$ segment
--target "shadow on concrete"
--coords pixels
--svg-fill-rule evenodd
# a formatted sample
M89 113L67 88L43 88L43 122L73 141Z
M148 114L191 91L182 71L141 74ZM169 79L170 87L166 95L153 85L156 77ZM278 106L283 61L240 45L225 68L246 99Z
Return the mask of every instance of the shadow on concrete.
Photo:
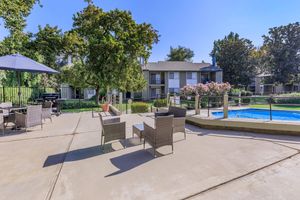
M106 177L114 176L125 172L133 169L154 159L154 156L152 155L148 152L144 150L139 150L137 151L123 155L116 157L110 159L111 163L116 167L120 170L105 176Z
M47 157L46 161L44 163L43 167L47 167L63 163L64 162L70 162L75 161L82 160L93 157L101 155L104 153L101 146L99 144L98 146L94 146L86 148L74 150L68 152L52 155Z
M125 143L127 148L132 147L138 145L140 145L140 143L135 144L129 139L130 140L122 141L118 141L111 143L106 144L103 146L99 145L86 148L78 149L67 152L48 156L43 165L43 167L47 167L55 165L64 163L65 162L69 162L87 159L93 157L112 152L124 150L124 148L122 148L114 149L112 145L116 143L120 142L123 147L125 147Z

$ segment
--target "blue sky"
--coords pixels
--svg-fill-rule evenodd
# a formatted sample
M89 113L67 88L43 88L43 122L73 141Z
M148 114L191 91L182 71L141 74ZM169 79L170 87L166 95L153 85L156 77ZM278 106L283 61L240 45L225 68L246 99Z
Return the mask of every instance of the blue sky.
M268 33L268 28L276 26L283 25L293 22L300 21L300 0L207 0L94 0L95 4L106 10L117 8L131 11L135 20L140 23L145 22L151 23L159 32L161 36L158 44L154 46L153 53L149 61L165 60L166 56L169 51L170 46L182 45L191 48L195 53L194 62L200 62L203 60L210 62L209 54L212 48L214 40L222 38L231 31L239 33L241 36L252 40L255 46L260 46L262 43L262 35ZM69 30L72 26L72 17L74 13L83 9L87 4L82 0L41 0L43 7L35 6L30 16L28 17L26 31L37 32L37 26L46 24L57 25L64 31ZM0 29L0 40L8 33L4 29L1 22Z

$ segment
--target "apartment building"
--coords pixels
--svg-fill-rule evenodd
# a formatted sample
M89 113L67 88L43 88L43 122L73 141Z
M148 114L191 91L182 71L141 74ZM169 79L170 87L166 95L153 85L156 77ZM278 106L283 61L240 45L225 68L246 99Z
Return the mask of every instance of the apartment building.
M145 79L147 82L147 86L139 95L135 94L134 96L140 96L143 100L147 100L156 98L165 97L168 93L172 94L176 93L177 95L180 91L180 88L188 84L193 85L199 83L216 82L221 83L223 80L223 73L221 68L217 66L214 59L212 64L208 63L200 63L167 61L151 62L143 66L143 71Z

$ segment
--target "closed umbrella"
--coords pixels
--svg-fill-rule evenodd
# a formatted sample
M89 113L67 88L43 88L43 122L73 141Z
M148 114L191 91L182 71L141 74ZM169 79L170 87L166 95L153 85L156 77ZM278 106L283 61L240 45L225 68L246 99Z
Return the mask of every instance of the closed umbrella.
M8 55L0 57L0 70L10 70L15 71L17 72L18 86L19 106L21 103L21 95L20 82L21 72L41 73L54 74L59 72L46 66L31 59L20 54L11 54L13 55Z

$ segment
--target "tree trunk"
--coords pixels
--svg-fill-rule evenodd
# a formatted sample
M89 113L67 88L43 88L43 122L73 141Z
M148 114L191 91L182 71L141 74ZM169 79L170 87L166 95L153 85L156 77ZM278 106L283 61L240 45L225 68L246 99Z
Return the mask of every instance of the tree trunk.
M99 105L99 97L100 93L99 95L100 91L100 87L98 85L96 88L96 104Z

